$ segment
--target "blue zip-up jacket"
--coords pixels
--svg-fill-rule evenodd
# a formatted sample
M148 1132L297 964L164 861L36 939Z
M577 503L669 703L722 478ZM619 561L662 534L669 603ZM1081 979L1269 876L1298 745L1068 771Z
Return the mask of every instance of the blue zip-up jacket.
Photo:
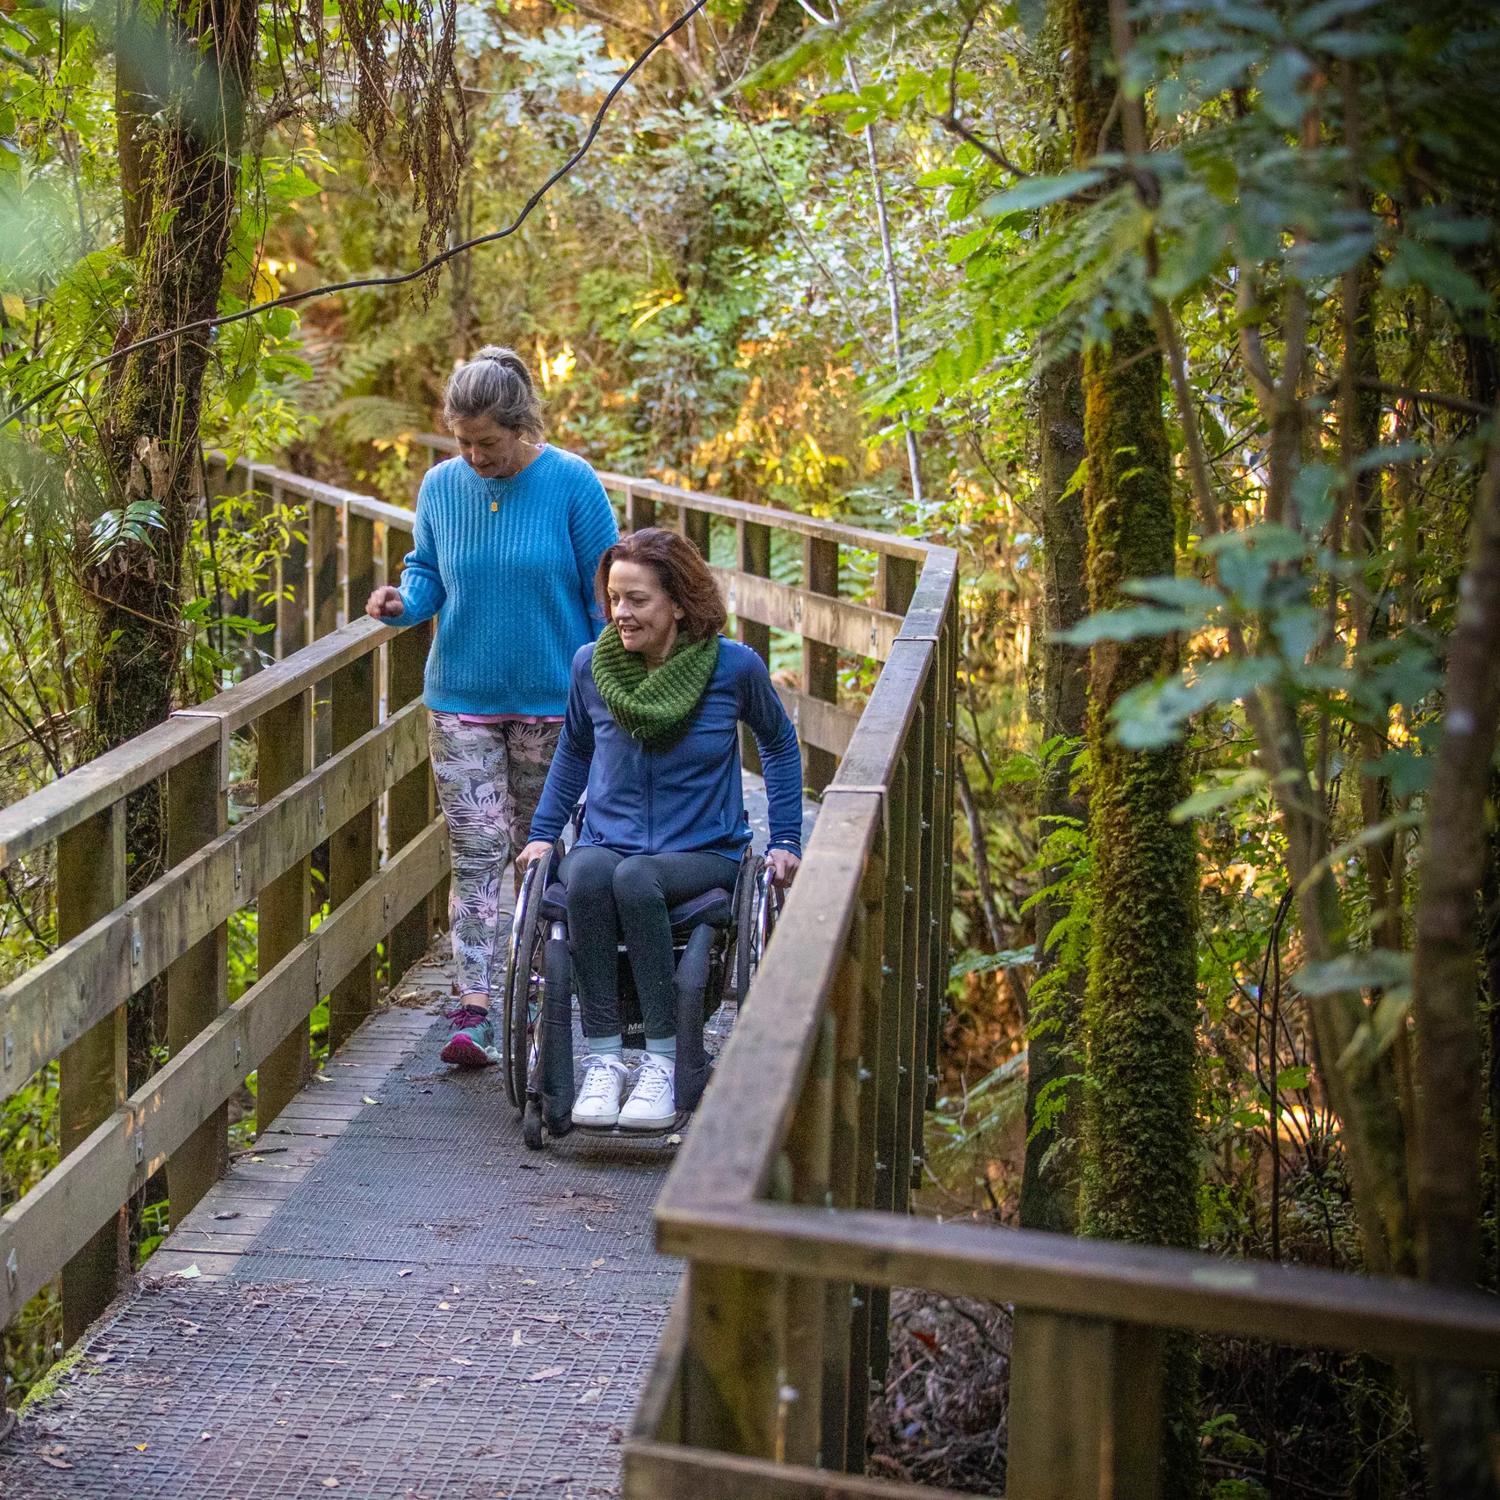
M564 726L530 830L530 839L556 840L585 789L588 803L578 841L631 854L711 852L737 858L752 838L744 807L738 725L743 720L754 734L761 758L769 803L770 845L801 854L801 767L796 732L774 690L765 662L750 648L722 637L716 667L688 729L664 749L648 749L615 721L597 690L592 673L592 642L575 654Z

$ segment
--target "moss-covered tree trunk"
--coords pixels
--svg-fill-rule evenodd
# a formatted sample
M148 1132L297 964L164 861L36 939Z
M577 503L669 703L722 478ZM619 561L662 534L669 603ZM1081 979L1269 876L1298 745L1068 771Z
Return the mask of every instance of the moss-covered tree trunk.
M1082 492L1070 482L1084 458L1082 362L1075 354L1051 364L1037 373L1036 388L1040 506L1044 562L1043 731L1046 739L1080 740L1084 733L1087 696L1087 651L1056 638L1087 613L1085 578L1086 544ZM1020 1222L1026 1227L1076 1233L1078 1218L1077 1136L1079 1091L1067 1081L1078 1074L1085 972L1057 970L1058 954L1048 944L1055 924L1064 914L1054 900L1045 897L1034 906L1038 981L1032 993L1043 995L1029 1018L1026 1116L1028 1134L1019 1203ZM1087 802L1072 792L1073 752L1048 758L1038 800L1043 838L1087 816ZM1050 887L1064 872L1047 868L1042 877Z
M199 414L212 334L201 330L134 353L120 361L111 387L103 437L111 506L118 512L145 503L150 519L143 539L116 541L100 551L82 537L84 579L93 608L91 755L97 755L161 721L169 713L182 650L182 586L199 460ZM138 243L136 290L122 341L133 342L216 314L239 197L239 160L246 83L255 43L256 10L244 0L173 0L150 27L137 12L121 42L155 49L167 81L155 97L136 100L121 125L131 133L124 152L139 168L127 173L125 219ZM143 792L129 805L127 841L132 889L151 879L161 866L165 832L158 798ZM137 1086L151 1069L150 1005L140 996L131 1011L130 1087Z
M1045 742L1080 742L1085 732L1088 653L1058 638L1087 614L1085 522L1082 491L1073 481L1085 457L1081 356L1071 353L1039 367L1034 381L1038 480L1043 566L1042 726ZM1077 1231L1080 1091L1070 1083L1081 1070L1084 970L1077 964L1066 970L1049 942L1056 924L1066 914L1060 901L1045 895L1034 905L1038 982L1033 988L1034 1006L1028 1017L1027 1141L1019 1203L1019 1220L1025 1227L1072 1233ZM1073 793L1074 749L1046 758L1038 806L1043 840L1087 817L1087 800ZM1066 75L1069 0L1049 0L1042 48L1047 114L1066 119L1069 87ZM1072 152L1069 131L1059 130L1044 170L1061 170ZM1042 225L1045 233L1066 234L1067 208L1060 208ZM1055 887L1065 870L1056 866L1042 872L1046 887Z
M1143 753L1124 749L1111 735L1110 710L1131 687L1179 667L1176 641L1155 639L1095 646L1090 665L1089 723L1093 941L1085 1005L1086 1069L1081 1228L1088 1235L1175 1246L1197 1245L1198 1142L1195 1124L1196 990L1194 849L1190 829L1169 816L1187 792L1184 753L1180 747ZM1163 370L1154 330L1144 317L1118 328L1110 345L1089 350L1084 361L1088 597L1096 612L1128 602L1120 584L1129 578L1168 574L1175 570L1175 526L1171 465L1163 414ZM1114 81L1107 69L1109 26L1107 0L1071 0L1070 66L1074 132L1080 158L1120 146ZM1165 1367L1163 1494L1196 1498L1199 1483L1195 1359L1190 1339L1171 1340Z

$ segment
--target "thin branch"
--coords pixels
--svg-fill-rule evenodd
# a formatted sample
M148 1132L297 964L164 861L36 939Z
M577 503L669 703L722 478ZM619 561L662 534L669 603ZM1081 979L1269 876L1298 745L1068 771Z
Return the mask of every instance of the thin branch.
M295 292L230 313L196 320L124 345L70 375L46 385L41 391L0 418L0 427L6 426L69 385L136 352L189 334L221 328L278 308L348 291L405 285L420 279L455 258L481 246L508 238L519 230L551 189L574 170L591 148L613 103L645 62L704 7L709 0L693 0L686 11L641 52L611 88L599 108L581 145L529 198L516 218L504 228L461 242L432 257L410 271L390 275L352 279Z

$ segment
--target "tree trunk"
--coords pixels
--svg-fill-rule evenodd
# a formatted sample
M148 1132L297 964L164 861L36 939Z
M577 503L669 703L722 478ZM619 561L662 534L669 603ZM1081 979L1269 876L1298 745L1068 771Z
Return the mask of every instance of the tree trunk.
M1088 651L1057 641L1057 634L1077 623L1087 611L1085 580L1086 541L1082 493L1068 486L1084 457L1082 361L1075 355L1042 369L1036 379L1041 515L1044 566L1043 735L1079 740L1085 732ZM1027 1142L1018 1213L1022 1226L1074 1233L1078 1222L1078 1091L1060 1081L1081 1070L1081 1023L1085 974L1077 971L1047 988L1041 1013L1028 1017ZM1074 756L1071 752L1047 762L1039 803L1043 839L1063 820L1083 821L1088 804L1070 791ZM1057 955L1046 946L1054 925L1064 913L1045 897L1034 905L1038 979L1056 967ZM1039 1129L1035 1122L1043 1091L1066 1090L1066 1104ZM1062 872L1047 868L1042 877L1050 886Z
M1144 753L1125 750L1110 734L1109 710L1130 687L1179 668L1178 642L1153 639L1093 648L1087 733L1091 756L1090 829L1094 867L1093 944L1085 1005L1086 1063L1082 1227L1085 1234L1192 1248L1198 1243L1198 1142L1194 1114L1196 1041L1195 858L1192 831L1169 817L1188 789L1182 747ZM1127 579L1175 571L1175 523L1171 466L1163 413L1163 366L1154 330L1146 317L1134 317L1117 331L1110 347L1090 349L1084 359L1088 596L1095 612L1126 602L1119 585ZM1107 0L1071 0L1070 71L1076 153L1081 160L1122 145L1114 81L1103 74L1110 33ZM1163 1495L1196 1498L1199 1482L1195 1349L1188 1336L1170 1340L1164 1366Z
M169 713L182 649L181 592L198 465L199 413L211 335L199 331L131 354L121 362L111 389L103 442L113 508L149 502L156 522L141 541L121 540L101 555L87 553L82 571L94 615L91 755L97 755L158 723ZM131 133L127 153L138 153L140 176L126 175L126 222L140 238L137 286L127 340L141 339L216 313L239 198L238 165L246 87L256 39L256 11L244 0L213 0L203 7L174 0L153 29L151 43L168 59L164 91L150 101L134 96L121 127ZM136 890L160 871L164 855L164 822L158 794L148 791L133 797L126 815L130 886ZM131 1014L130 1086L135 1089L151 1069L150 1006L139 996ZM137 14L127 31L137 45L144 45L145 22Z
M1478 1005L1478 901L1487 859L1486 802L1500 722L1500 675L1493 666L1500 651L1500 427L1496 424L1477 496L1469 561L1460 584L1459 615L1449 645L1441 736L1428 808L1413 957L1413 1013L1417 1037L1416 1219L1419 1267L1425 1279L1440 1286L1470 1290L1480 1277L1479 1230L1483 1093ZM1500 1494L1493 1440L1495 1421L1486 1376L1457 1368L1431 1367L1418 1373L1418 1405L1435 1493L1489 1498Z

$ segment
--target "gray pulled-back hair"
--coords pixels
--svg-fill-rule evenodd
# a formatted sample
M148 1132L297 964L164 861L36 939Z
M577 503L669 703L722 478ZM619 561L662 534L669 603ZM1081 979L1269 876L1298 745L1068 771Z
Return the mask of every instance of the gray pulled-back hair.
M484 346L454 372L447 385L444 397L444 419L451 425L454 419L468 419L488 416L499 426L518 431L530 439L543 436L542 406L526 364L514 350L497 346Z

